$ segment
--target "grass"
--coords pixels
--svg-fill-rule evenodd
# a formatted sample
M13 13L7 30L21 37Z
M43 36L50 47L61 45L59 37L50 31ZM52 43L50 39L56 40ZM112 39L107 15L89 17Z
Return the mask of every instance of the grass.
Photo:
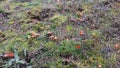
M41 1L23 2L25 3L17 2L10 2L4 1L0 3L0 15L2 19L0 19L0 54L3 54L7 52L13 52L16 48L20 58L26 61L26 66L31 66L34 68L39 68L37 67L44 68L117 68L118 66L120 45L119 38L120 34L119 33L119 26L120 28L119 19L119 15L118 15L120 10L118 8L120 3L118 2L113 2L111 3L111 7L107 5L102 2L93 4L89 3L81 4L81 5L76 2L74 4L70 1L66 2L66 3L65 7L62 3L50 2L46 5L52 4L57 5L50 8L52 6L45 7L44 6ZM6 60L5 59L1 57L0 62L0 66L3 66L4 64L10 60L11 59ZM24 56L24 50L28 51L27 52L27 56ZM80 34L80 31L83 31L83 34ZM25 68L24 64L22 68ZM118 45L117 47L114 45ZM4 59L6 62L2 62L4 61ZM8 4L3 4L6 3Z

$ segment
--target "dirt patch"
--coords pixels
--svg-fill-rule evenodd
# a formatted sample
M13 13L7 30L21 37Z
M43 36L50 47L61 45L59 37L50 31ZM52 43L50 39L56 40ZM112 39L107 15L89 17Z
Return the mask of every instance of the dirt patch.
M3 12L1 13L0 14L0 30L2 30L3 31L8 29L8 27L4 25L8 20L9 19L8 15L9 17L10 13Z
M54 15L56 11L52 9L47 8L45 9L41 9L43 10L35 13L31 13L29 10L28 14L31 19L35 19L39 21L43 21L48 18L53 16Z

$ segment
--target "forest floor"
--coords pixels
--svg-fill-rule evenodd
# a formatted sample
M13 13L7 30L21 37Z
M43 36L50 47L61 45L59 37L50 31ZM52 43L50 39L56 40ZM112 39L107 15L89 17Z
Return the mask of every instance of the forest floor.
M44 4L40 2L35 1L29 2L16 2L0 1L0 68L120 68L120 4L119 0L115 0L117 1L107 1L96 3L89 3L79 4L76 2L67 1L65 4L58 2L48 4Z

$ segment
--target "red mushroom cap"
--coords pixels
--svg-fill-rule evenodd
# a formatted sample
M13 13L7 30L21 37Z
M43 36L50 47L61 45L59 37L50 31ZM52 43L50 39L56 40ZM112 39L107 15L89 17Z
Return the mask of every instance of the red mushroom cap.
M4 58L14 58L14 53L12 52L8 52L4 54L3 57Z

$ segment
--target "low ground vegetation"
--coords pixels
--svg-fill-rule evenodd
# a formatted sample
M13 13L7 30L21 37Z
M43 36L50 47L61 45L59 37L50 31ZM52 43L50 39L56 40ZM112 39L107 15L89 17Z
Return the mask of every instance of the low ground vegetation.
M54 1L44 2L44 4L40 1L25 0L15 1L8 2L8 0L4 0L0 2L0 67L3 68L7 67L8 68L120 68L120 14L120 4L119 0L111 1L105 1L97 3L86 3L78 4L78 2L66 1L65 3Z

